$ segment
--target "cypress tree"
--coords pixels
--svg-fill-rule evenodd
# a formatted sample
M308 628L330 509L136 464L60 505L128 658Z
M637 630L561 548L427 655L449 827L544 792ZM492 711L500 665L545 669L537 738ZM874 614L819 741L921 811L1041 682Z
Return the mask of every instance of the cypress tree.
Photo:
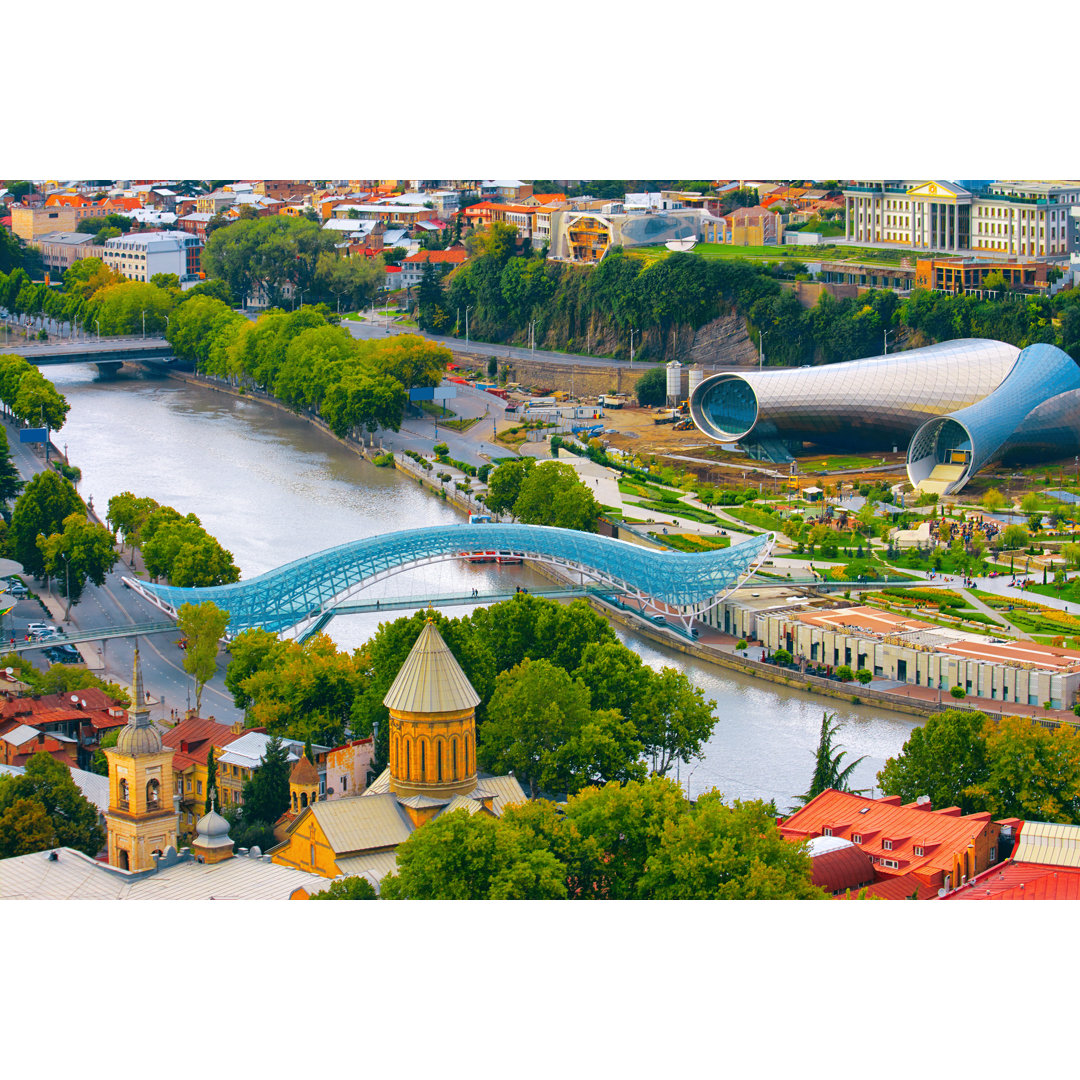
M211 746L208 752L207 761L207 781L205 809L204 813L209 813L212 808L211 798L216 786L216 776L217 770L216 761L214 755L214 748Z

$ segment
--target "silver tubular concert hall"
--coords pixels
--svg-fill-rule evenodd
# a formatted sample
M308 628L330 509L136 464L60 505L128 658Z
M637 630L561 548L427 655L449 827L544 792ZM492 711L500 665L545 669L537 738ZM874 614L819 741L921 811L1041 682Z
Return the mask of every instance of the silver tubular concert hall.
M782 461L802 452L804 442L823 448L887 450L906 445L909 480L920 490L948 494L957 492L984 466L994 460L1051 460L1080 452L1080 370L1068 355L1052 344L1035 344L1022 351L1010 344L986 339L961 339L895 354L824 366L766 371L722 372L701 381L690 397L690 412L700 431L719 442L738 443L753 456Z

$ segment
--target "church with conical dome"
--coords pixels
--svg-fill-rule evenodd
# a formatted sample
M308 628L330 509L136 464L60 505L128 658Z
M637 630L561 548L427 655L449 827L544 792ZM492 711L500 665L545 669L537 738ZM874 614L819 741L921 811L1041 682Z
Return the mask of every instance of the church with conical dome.
M271 851L274 862L327 876L362 874L376 881L395 869L394 849L417 828L439 816L460 809L499 816L506 806L527 801L515 776L483 776L477 769L475 708L481 700L430 617L384 698L390 717L388 768L358 797L315 802L288 824L284 841Z

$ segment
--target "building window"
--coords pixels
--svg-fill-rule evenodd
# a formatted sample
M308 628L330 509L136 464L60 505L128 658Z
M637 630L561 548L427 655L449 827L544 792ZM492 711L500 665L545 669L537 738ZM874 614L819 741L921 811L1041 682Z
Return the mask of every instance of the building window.
M829 827L824 827L822 831L822 835L830 837L833 836L833 830Z
M310 865L315 866L315 848L313 844L309 844L309 861Z
M914 854L918 857L924 856L925 852L924 847L917 845L914 848Z
M883 858L879 860L881 865L887 868L898 869L899 865L897 861L892 859L885 859Z
M893 850L893 845L891 840L884 840L882 845L884 850Z
M343 775L340 779L342 793L347 790L347 776Z
M852 834L852 842L857 845L861 844L863 841L862 834Z
M201 796L203 793L203 785L201 780L196 782L196 794Z

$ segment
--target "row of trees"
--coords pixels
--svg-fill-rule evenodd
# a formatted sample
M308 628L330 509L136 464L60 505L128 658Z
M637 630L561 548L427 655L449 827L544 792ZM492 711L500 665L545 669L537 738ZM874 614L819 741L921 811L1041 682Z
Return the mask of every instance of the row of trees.
M964 813L987 811L995 818L1014 817L1066 824L1080 824L1080 733L1065 724L1051 730L1033 723L1029 718L1009 717L994 722L981 713L949 710L929 718L925 725L914 729L898 756L888 759L877 780L883 792L910 801L927 794L935 807L959 806Z
M379 341L356 340L343 328L331 325L318 310L307 308L291 313L269 311L253 323L216 299L201 297L186 303L175 312L166 335L178 355L193 362L198 369L240 385L261 389L299 411L321 417L339 437L356 436L382 428L398 431L410 388L438 385L451 357L450 351L413 335L399 335Z
M138 497L128 490L110 498L106 520L127 544L140 550L148 573L155 579L162 578L179 587L199 587L226 584L237 581L240 575L231 553L206 531L196 514L183 515L171 506L162 505L150 497Z
M2 354L0 358L0 402L10 416L30 424L46 425L54 431L63 427L69 408L67 400L37 368L20 356L12 354Z
M502 462L489 475L485 506L498 513L509 512L517 520L527 524L547 525L595 533L601 508L594 496L570 465L557 462L538 463L531 456Z
M576 791L593 782L643 777L647 767L664 776L678 761L699 757L715 723L710 702L684 675L668 667L656 673L619 642L607 621L581 600L565 605L521 593L510 600L453 620L434 614L439 629L482 701L477 710L479 764L494 773L512 770L534 791ZM378 724L377 761L384 764L388 757L388 712L382 701L430 615L420 613L384 624L360 650L340 654L328 638L317 634L300 646L259 630L246 631L233 639L226 683L237 706L247 710L247 721L284 736L330 744L342 740L347 729L355 735L369 735Z
M413 833L396 851L397 871L380 883L383 899L568 899L591 900L672 899L822 899L825 893L811 884L811 860L803 844L790 843L779 834L773 805L757 801L725 803L721 794L713 790L691 804L671 780L655 777L645 781L590 787L569 798L564 811L545 799L507 808L501 818L457 812L439 817Z
M117 559L109 530L88 520L86 508L71 482L55 471L40 472L30 480L14 504L7 540L7 549L10 555L21 563L27 573L39 578L47 576L55 577L69 607L80 599L87 580L100 586Z

